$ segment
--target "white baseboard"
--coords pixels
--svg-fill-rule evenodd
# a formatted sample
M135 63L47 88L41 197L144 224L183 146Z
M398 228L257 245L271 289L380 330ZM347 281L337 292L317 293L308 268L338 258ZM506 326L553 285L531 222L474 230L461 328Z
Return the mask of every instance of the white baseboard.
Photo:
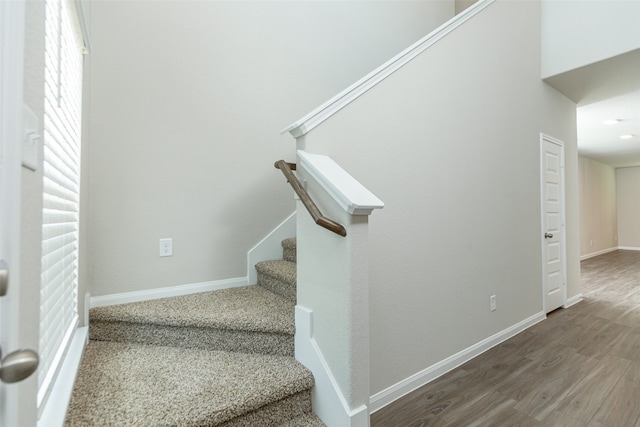
M616 249L624 250L639 251L640 251L640 247L634 247L620 246Z
M394 385L371 396L369 410L373 413L409 393L441 376L495 346L521 332L546 318L545 312L540 312L492 336L433 365L401 381Z
M577 303L583 300L582 295L583 294L579 294L567 299L567 300L563 307L564 308L568 308Z
M600 255L615 251L621 248L618 247L612 247L610 248L591 253L583 255L580 258L581 261L587 259ZM640 250L640 248L637 249Z
M296 212L294 212L277 227L251 249L247 252L247 275L249 284L257 284L257 272L255 266L258 262L270 260L282 259L282 253L283 249L281 244L284 239L296 236Z
M88 327L77 328L68 350L44 408L37 423L37 427L61 427L64 425L68 407L72 394L75 381L77 375L88 338Z
M363 405L355 409L350 409L321 351L312 336L313 326L313 312L307 308L297 305L295 315L296 332L295 337L295 357L314 374L315 384L312 390L312 401L313 411L327 426L336 427L369 427L369 414L367 406Z
M249 285L246 277L235 278L169 287L113 294L109 295L90 297L90 304L91 308L105 306L135 302L197 293Z
M592 253L583 255L580 258L581 261L584 260L600 255L604 254L618 250L640 251L640 247L618 246Z

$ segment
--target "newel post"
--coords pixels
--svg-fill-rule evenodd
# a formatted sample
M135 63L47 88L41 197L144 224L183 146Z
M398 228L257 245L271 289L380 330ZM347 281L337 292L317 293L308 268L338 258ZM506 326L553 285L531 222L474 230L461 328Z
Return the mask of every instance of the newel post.
M297 175L311 197L325 216L343 225L347 233L343 237L317 225L298 199L297 220L297 263L296 357L313 372L316 382L313 392L314 412L329 426L369 426L369 288L368 219L373 210L383 208L383 203L328 157L298 151Z

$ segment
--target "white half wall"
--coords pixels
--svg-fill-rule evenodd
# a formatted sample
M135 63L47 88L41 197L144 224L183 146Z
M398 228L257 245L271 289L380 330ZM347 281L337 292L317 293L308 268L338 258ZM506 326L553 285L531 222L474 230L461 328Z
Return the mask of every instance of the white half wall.
M282 241L287 238L296 237L296 214L295 212L290 215L277 227L273 230L252 248L247 252L247 275L248 283L252 285L257 283L257 271L255 266L258 262L270 260L283 259L283 252Z

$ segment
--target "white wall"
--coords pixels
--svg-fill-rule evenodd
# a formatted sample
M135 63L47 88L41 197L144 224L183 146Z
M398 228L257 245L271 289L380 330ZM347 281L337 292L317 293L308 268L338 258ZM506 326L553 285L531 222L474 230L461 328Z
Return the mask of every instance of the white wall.
M580 218L580 254L582 258L602 253L617 248L618 244L617 239L618 232L617 221L616 180L616 172L615 168L583 156L579 156L579 175L578 180L579 184Z
M371 393L379 393L455 354L542 311L542 278L540 204L540 131L564 141L566 149L566 191L568 279L568 297L579 294L579 248L575 104L540 80L540 4L536 2L502 2L492 5L304 137L300 149L329 155L385 203L385 208L370 217L370 247ZM497 295L497 312L489 310L489 297Z
M619 246L623 248L631 248L640 250L640 167L632 167L628 168L616 168L617 192L618 228L619 238Z
M478 1L479 0L456 0L455 3L455 13L458 14L460 13Z
M279 159L294 160L295 151L288 138L278 133L292 118L300 115L343 88L453 16L454 0L439 1L331 2L209 2L155 1L91 2L92 39L89 131L90 205L88 232L92 295L102 295L246 276L246 252L295 209L290 189L272 163ZM158 238L173 237L173 258L158 257Z
M592 0L588 1L542 0L542 74L543 78L552 76L616 56L640 48L640 32L639 28L640 12L640 2L624 0Z

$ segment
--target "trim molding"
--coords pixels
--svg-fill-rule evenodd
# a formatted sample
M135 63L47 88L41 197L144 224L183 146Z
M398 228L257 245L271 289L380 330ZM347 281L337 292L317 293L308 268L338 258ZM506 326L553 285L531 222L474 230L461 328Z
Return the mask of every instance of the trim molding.
M476 344L453 355L399 382L394 385L371 396L370 403L370 411L373 413L411 392L448 372L506 340L547 318L544 312L539 312L508 328L481 341Z
M428 48L433 45L475 15L495 1L496 0L480 0L439 27L364 77L305 116L281 131L282 134L288 132L295 138L303 136L363 94L412 60Z
M618 249L623 250L640 251L640 247L632 247L622 246L618 246L617 250Z
M184 295L230 288L239 287L248 285L247 277L235 278L169 287L113 294L101 296L90 297L90 304L91 308L156 299Z
M257 271L255 266L258 262L278 259L282 259L283 248L281 242L286 238L295 237L297 229L296 212L294 212L251 249L247 252L247 272L248 284L257 284Z
M588 254L582 255L580 258L581 261L584 260L600 255L615 251L622 248L616 247L613 247L606 249L595 252ZM640 248L636 249L640 251Z
M83 0L74 0L74 4L78 20L78 23L80 27L83 40L84 48L84 54L89 54L91 50L90 33L86 18L85 9L83 4Z
M374 209L383 209L384 203L347 172L328 156L308 153L302 150L298 150L297 155L300 164L300 168L305 170L345 211L352 215L370 215Z
M37 423L37 427L62 427L64 424L69 403L70 402L75 381L80 365L86 344L88 340L88 327L76 328L74 336L51 391L47 401Z
M369 427L369 414L367 406L363 405L354 409L350 409L319 347L313 338L313 312L305 307L296 304L295 315L296 331L295 336L295 357L299 361L313 373L315 380L315 384L312 390L312 400L313 412L327 425L333 427Z
M583 300L582 295L583 294L578 294L574 296L568 299L567 298L566 304L562 307L564 308L568 308L582 301Z

